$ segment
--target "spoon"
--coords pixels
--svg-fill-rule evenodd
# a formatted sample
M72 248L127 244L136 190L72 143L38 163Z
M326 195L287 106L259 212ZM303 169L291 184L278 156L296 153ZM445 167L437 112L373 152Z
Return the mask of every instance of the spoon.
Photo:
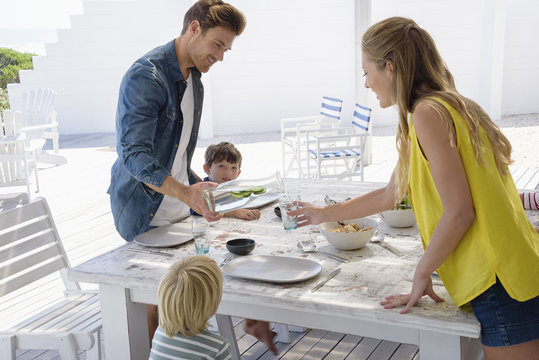
M384 235L377 233L371 238L371 240L370 241L381 246L390 251L399 257L404 255L403 253L389 244L382 239L384 239Z
M350 261L341 257L325 251L321 250L317 250L315 244L309 241L305 240L304 240L297 243L298 248L302 251L306 253L320 253L335 260L345 263L349 262Z

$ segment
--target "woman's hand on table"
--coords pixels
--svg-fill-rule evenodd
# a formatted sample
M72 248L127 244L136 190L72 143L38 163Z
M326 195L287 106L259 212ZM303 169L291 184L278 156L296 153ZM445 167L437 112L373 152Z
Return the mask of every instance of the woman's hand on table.
M298 227L301 227L309 225L316 225L321 223L325 221L323 217L323 211L324 207L318 207L314 206L309 203L305 202L298 201L294 203L301 207L300 208L287 213L292 216L298 216Z
M413 305L414 306L422 296L427 295L436 302L441 302L445 301L434 292L430 275L424 276L416 274L414 276L412 291L410 294L402 294L389 296L384 299L386 300L379 302L385 309L389 309L405 305L405 308L400 311L401 314L407 313Z

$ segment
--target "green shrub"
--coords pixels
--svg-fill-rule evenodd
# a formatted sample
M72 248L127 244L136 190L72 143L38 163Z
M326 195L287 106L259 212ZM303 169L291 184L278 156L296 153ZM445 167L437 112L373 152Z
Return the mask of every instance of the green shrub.
M4 110L9 108L8 94L6 89L4 89L0 88L0 114L4 114L3 113Z
M19 70L33 69L32 57L36 55L31 53L23 53L7 48L0 48L0 111L9 108L9 104L7 92L7 84L12 83L19 83Z

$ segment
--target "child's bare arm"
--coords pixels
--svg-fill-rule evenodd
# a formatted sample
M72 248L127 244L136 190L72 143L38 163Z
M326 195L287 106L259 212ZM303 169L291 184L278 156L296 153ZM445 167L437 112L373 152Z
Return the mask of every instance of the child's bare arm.
M237 209L232 211L231 211L224 214L225 216L234 217L241 219L252 220L256 220L260 218L260 211L256 209L251 210L249 209Z

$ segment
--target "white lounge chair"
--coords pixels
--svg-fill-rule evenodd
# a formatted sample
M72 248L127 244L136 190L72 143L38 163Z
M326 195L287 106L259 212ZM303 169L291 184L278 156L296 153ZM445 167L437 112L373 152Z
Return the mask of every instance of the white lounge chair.
M9 294L59 271L65 286L64 299L15 325L6 325L5 321L0 322L0 359L15 359L17 349L58 349L62 359L79 359L78 352L87 350L87 359L101 359L99 340L101 329L101 317L99 297L97 292L82 291L78 283L67 280L66 274L70 265L45 198L38 198L34 201L12 209L0 212L0 304L4 301ZM0 313L0 318L4 319L10 314Z

